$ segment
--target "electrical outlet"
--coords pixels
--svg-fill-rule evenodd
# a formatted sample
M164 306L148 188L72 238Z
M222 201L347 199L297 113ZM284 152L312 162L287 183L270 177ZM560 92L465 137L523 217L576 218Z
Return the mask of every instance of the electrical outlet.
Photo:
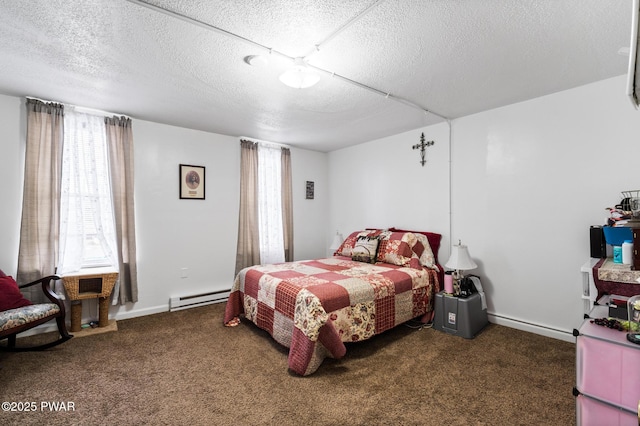
M184 267L186 268L181 268L181 278L188 278L188 268Z

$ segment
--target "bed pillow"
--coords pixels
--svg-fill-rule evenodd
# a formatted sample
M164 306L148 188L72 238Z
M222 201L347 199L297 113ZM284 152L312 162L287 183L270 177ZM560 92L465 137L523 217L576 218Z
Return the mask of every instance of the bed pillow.
M16 282L11 276L0 277L0 311L8 310L30 305L32 305L32 302L25 298L20 291Z
M409 262L412 256L412 251L407 241L403 241L404 233L386 231L381 234L377 260L380 262L388 263L396 265L403 266Z
M428 237L423 234L419 233L412 233L416 237L416 241L412 248L413 253L419 258L420 265L429 268L434 269L438 269L436 265L437 264L436 260L435 255L430 244Z
M426 267L433 269L437 269L435 258L427 237L422 234L415 234L411 232L395 232L389 231L381 235L381 240L378 251L378 261L401 266L408 266L420 269Z
M439 248L441 243L442 235L437 233L423 231L419 231L405 230L391 227L389 230L395 232L410 232L416 234L421 234L426 236L435 259L435 263L438 263L438 258Z
M356 244L358 237L363 236L375 236L379 235L382 231L378 229L369 229L371 230L357 231L352 233L345 239L337 250L334 254L334 256L341 256L352 257L352 251Z
M346 238L344 240L336 251L335 250L334 256L346 256L351 257L352 253L352 250L356 243L357 238L362 231L355 231Z
M376 263L377 257L377 253L379 244L379 240L378 236L373 236L367 235L357 237L356 242L352 250L352 260L361 262L372 263Z

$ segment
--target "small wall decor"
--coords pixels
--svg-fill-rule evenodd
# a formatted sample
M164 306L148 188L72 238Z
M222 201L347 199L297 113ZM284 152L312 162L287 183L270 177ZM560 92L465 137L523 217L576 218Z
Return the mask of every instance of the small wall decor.
M420 137L420 143L412 146L413 149L420 149L421 159L420 163L423 167L424 166L426 162L425 155L426 157L426 147L432 146L436 142L432 141L425 142L425 137L423 132Z
M314 182L312 181L306 181L306 199L314 199Z
M179 166L180 188L180 199L198 199L205 200L205 167L199 166L180 164Z

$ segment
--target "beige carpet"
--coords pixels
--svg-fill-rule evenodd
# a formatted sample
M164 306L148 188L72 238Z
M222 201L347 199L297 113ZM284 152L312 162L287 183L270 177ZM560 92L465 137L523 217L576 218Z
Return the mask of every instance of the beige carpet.
M224 303L172 313L165 313L118 322L118 331L74 339L44 352L0 353L0 401L35 404L36 412L0 411L0 424L77 425L238 425L372 425L391 424L414 425L575 425L575 401L571 391L575 381L575 345L496 325L489 325L476 339L468 340L429 329L417 330L402 326L367 341L348 345L347 356L340 360L327 359L313 376L299 377L287 371L287 350L274 342L267 334L246 322L235 328L222 326ZM54 402L64 402L67 411L50 411Z

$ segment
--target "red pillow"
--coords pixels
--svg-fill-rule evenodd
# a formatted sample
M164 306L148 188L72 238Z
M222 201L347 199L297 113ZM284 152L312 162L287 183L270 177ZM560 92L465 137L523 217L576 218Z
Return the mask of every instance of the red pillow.
M25 299L20 291L16 282L11 276L0 277L0 311L8 310L30 305L33 303L27 299Z

